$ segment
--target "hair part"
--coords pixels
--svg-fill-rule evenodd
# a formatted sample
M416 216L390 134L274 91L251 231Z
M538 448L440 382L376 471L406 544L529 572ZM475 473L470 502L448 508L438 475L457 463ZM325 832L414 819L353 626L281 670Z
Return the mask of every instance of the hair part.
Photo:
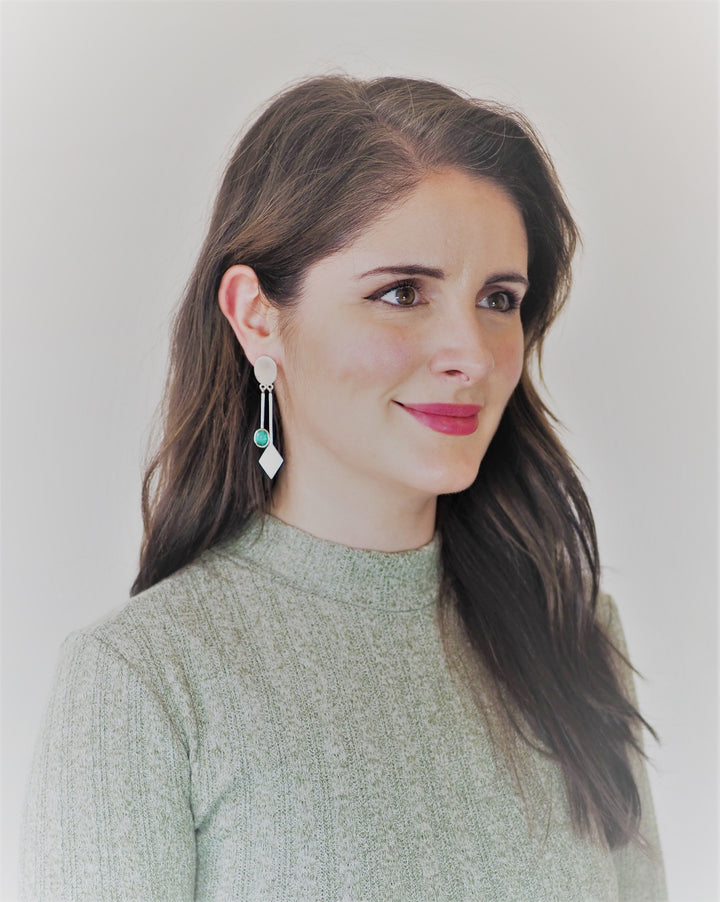
M507 193L521 212L528 237L530 286L521 308L525 345L525 369L471 487L438 500L446 605L452 605L481 664L491 674L515 732L546 748L562 767L574 822L581 833L599 832L613 848L637 836L641 811L629 756L641 751L633 729L645 724L616 674L612 648L595 617L600 568L593 517L573 465L554 432L552 418L532 384L527 363L536 355L539 362L545 334L566 300L571 280L571 263L579 237L550 158L534 128L520 113L495 103L478 100L431 81L393 76L363 81L341 74L306 79L274 97L240 140L226 168L205 239L174 323L161 443L145 474L142 498L144 533L139 572L131 592L138 593L196 559L203 551L241 530L251 513L268 511L272 487L259 468L251 436L259 416L259 401L251 367L218 305L218 291L223 274L236 263L253 267L264 295L289 321L310 266L347 246L388 210L406 198L428 174L451 167L494 183ZM282 447L281 420L277 416L273 427Z

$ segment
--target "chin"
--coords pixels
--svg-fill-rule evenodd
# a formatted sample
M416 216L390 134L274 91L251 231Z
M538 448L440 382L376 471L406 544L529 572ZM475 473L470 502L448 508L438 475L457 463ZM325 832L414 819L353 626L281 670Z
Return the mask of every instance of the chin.
M477 462L475 464L463 466L458 464L441 468L433 468L418 478L417 483L427 493L436 496L461 492L470 487L477 477L481 463Z

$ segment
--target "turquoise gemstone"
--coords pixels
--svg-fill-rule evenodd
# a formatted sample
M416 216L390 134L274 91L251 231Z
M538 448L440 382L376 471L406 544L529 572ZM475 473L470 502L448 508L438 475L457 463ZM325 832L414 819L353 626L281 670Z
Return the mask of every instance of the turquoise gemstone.
M269 441L269 435L266 429L258 429L254 434L254 442L256 446L260 448L264 448L268 445Z

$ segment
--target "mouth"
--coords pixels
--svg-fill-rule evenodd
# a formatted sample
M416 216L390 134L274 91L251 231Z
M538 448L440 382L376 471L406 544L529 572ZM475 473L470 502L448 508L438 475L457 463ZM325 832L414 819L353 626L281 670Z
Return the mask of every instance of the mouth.
M475 432L478 426L478 415L482 408L478 405L446 404L403 404L395 402L400 407L405 410L419 422L437 432L450 435L469 435Z

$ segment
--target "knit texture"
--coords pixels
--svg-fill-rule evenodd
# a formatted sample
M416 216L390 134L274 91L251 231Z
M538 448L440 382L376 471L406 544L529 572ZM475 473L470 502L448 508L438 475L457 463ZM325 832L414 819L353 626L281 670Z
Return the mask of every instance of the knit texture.
M394 553L359 550L320 540L270 517L252 519L243 533L135 598L101 623L71 635L66 642L32 769L24 827L22 898L42 900L187 900L424 902L430 900L517 902L666 899L662 861L644 764L637 762L649 854L632 845L612 854L602 842L579 838L572 829L563 778L555 762L519 742L521 789L491 742L491 727L442 646L437 616L440 569L439 538L418 550ZM615 643L625 649L617 612L605 596L600 609Z

